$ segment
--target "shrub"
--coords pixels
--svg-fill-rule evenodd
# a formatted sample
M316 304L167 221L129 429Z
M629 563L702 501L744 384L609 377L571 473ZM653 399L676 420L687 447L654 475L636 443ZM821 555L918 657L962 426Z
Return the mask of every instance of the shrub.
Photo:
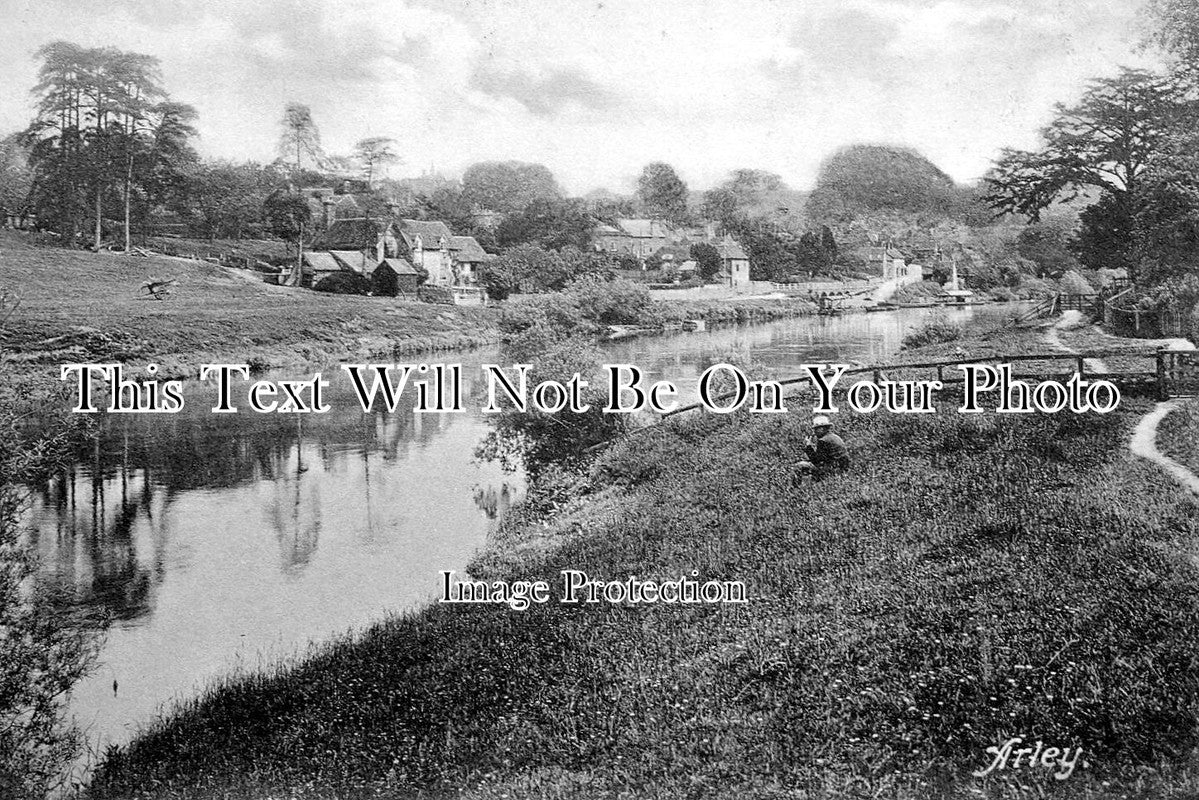
M1061 292L1068 294L1092 294L1095 290L1091 285L1079 272L1071 270L1065 273L1060 280Z
M33 582L35 563L20 534L29 485L41 482L61 463L75 432L74 420L47 410L67 407L62 399L37 386L20 384L0 373L0 638L4 639L0 652L0 796L17 800L47 797L57 786L64 768L79 755L83 737L65 718L65 695L92 663L95 649L89 637L67 626ZM37 431L31 431L28 422L37 422Z
M419 300L428 303L450 305L454 304L453 294L449 289L439 286L434 286L422 285L418 287L417 296Z
M903 349L913 349L943 343L956 341L962 338L963 330L960 326L952 323L943 315L939 314L932 317L921 326L903 338Z
M314 287L316 291L329 293L349 295L368 295L371 290L371 281L363 275L350 272L338 272L329 275L319 281Z
M577 300L580 311L585 318L600 324L636 324L641 322L641 315L651 306L651 298L647 289L643 286L625 280L604 281L588 278L573 283L567 288L568 293Z

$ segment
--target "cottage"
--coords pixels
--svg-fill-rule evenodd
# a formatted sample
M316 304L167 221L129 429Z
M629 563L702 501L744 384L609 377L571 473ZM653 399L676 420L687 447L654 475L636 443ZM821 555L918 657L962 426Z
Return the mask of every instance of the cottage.
M742 247L732 238L727 237L715 246L721 261L721 281L733 289L748 286L750 282L749 259Z
M407 219L401 219L398 224L398 231L413 266L424 269L428 275L427 284L435 286L448 286L455 283L453 256L450 249L450 245L453 235L444 222Z
M337 272L343 271L345 268L330 252L310 252L303 253L299 285L308 288L314 287L321 279Z
M450 236L449 247L453 264L453 269L456 279L454 283L458 285L471 285L478 282L478 270L490 258L475 238L468 236Z
M349 269L365 275L377 264L385 258L400 257L400 240L394 223L390 221L363 218L335 219L324 232L318 235L313 244L313 250L329 252Z
M661 248L682 240L680 234L663 221L647 219L616 219L614 225L601 224L595 229L593 237L596 249L601 252L628 255L643 259L648 257Z
M379 296L416 295L420 276L418 272L405 258L385 258L379 263L371 274L372 288L372 293Z

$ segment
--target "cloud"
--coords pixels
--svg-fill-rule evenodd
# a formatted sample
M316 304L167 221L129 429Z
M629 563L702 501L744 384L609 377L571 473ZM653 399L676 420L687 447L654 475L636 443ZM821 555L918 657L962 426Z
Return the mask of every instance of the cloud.
M471 78L470 87L495 98L512 98L534 115L548 117L559 114L573 105L589 111L603 111L612 109L618 103L615 95L575 68L550 69L544 76L536 76L518 68L502 68L490 63L479 64Z

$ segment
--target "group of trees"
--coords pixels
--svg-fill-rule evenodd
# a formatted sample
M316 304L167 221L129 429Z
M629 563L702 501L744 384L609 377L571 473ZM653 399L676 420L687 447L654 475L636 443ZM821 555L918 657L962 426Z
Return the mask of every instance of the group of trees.
M1059 104L1037 150L1005 150L988 179L988 201L997 211L1022 215L1036 223L1051 205L1081 197L1089 202L1078 216L1078 231L1069 244L1073 255L1087 268L1125 270L1144 290L1160 297L1163 293L1153 288L1199 281L1199 137L1193 133L1199 114L1199 7L1188 0L1152 0L1147 7L1155 23L1148 39L1168 57L1169 67L1163 74L1130 68L1091 83L1076 104ZM1028 242L1043 249L1045 241Z
M162 84L158 61L153 57L108 47L86 48L59 40L42 47L38 53L43 62L34 91L37 96L37 116L22 137L27 150L31 173L30 200L39 218L48 221L72 243L83 229L85 219L92 219L97 248L103 236L102 220L107 216L123 219L124 241L129 244L132 218L155 205L169 206L179 200L189 166L197 159L191 144L195 111L190 106L171 101Z

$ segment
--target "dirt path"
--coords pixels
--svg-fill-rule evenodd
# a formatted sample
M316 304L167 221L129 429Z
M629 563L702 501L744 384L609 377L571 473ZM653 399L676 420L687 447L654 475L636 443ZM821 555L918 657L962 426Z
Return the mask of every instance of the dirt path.
M1162 453L1156 446L1156 430L1162 420L1182 404L1177 399L1158 403L1154 409L1140 421L1134 430L1129 445L1131 452L1158 465L1182 485L1194 493L1199 495L1199 477L1177 461Z
M1061 351L1069 353L1078 353L1075 349L1062 342L1059 336L1059 331L1063 329L1077 327L1081 319L1081 313L1076 311L1066 311L1054 325L1046 331L1046 340L1049 345ZM1088 358L1083 361L1088 372L1102 373L1110 371L1102 359Z
M1180 463L1162 453L1156 446L1156 433L1160 422L1181 405L1179 400L1172 400L1156 404L1154 409L1140 421L1134 430L1128 447L1133 454L1155 463L1186 488L1199 496L1199 477ZM1046 341L1057 350L1074 353L1078 351L1062 342L1058 334L1059 330L1077 325L1077 319L1072 319L1068 316L1078 312L1066 312L1060 320L1046 332ZM1174 349L1194 350L1194 345L1186 339L1160 339L1150 343ZM1107 372L1107 366L1099 359L1086 359L1087 369L1097 372ZM1097 331L1107 338L1116 341L1126 341L1102 331Z

